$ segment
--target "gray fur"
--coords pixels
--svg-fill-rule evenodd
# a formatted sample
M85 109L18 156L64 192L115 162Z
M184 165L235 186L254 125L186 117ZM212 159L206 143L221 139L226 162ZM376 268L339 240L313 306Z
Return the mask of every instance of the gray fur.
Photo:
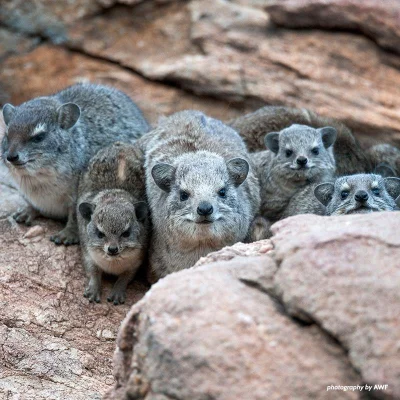
M99 151L91 160L87 169L80 179L78 206L77 214L83 262L89 281L84 294L91 301L100 302L101 286L101 276L103 271L119 276L111 293L107 299L117 304L125 302L126 286L133 277L145 258L147 250L149 231L149 222L145 191L144 163L143 154L138 145L116 143ZM112 256L107 255L110 245L119 249L118 255ZM99 230L101 234L102 238L98 237Z
M335 162L332 149L336 136L335 128L327 127L317 129L302 125L293 125L278 133L274 132L267 134L265 140L267 145L272 147L272 150L268 150L252 155L260 182L261 192L261 215L272 222L288 216L304 212L308 206L306 202L307 196L314 200L313 192L308 187L314 184L332 179L335 172ZM308 163L302 168L298 165L297 160L306 157ZM296 203L296 195L302 192ZM318 154L312 153L318 149ZM290 156L288 151L293 152Z
M29 205L26 209L18 211L14 216L17 221L29 225L38 214L48 217L68 220L65 228L51 239L57 244L72 244L78 242L75 208L78 178L81 171L85 168L91 157L101 148L117 140L134 141L150 128L138 108L127 95L115 89L104 86L87 84L76 84L52 96L36 98L16 107L7 104L3 109L3 116L6 123L6 132L1 145L2 158ZM20 166L7 161L7 157L13 157L19 155Z
M388 211L397 210L400 204L400 179L396 178L383 178L382 176L373 174L357 174L338 178L334 183L324 183L316 187L315 194L318 200L326 206L326 215L337 215L366 213L380 211ZM364 196L365 201L358 201Z
M389 176L400 177L400 149L392 145L388 144L380 144L371 147L367 150L367 154L376 173L382 174L387 177Z
M153 224L153 235L150 250L150 280L154 281L172 272L193 266L198 259L210 252L246 239L251 221L258 211L259 205L259 188L257 179L253 172L244 143L236 132L219 121L194 111L186 111L177 113L162 121L158 128L143 137L146 149L146 183ZM211 215L201 216L197 213L198 206L212 209ZM220 189L225 188L225 197L221 197Z

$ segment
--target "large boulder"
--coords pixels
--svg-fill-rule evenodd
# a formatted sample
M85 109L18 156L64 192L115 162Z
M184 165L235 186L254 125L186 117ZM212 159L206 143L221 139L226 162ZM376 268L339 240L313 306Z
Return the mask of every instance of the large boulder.
M273 225L274 235L271 240L247 245L238 244L202 259L194 268L173 274L153 286L143 299L133 306L120 328L115 356L116 387L107 394L106 399L129 399L162 400L171 399L280 399L285 398L308 399L333 399L374 397L393 399L400 398L400 333L399 296L400 278L398 261L400 256L400 239L398 235L400 212L339 217L296 216Z

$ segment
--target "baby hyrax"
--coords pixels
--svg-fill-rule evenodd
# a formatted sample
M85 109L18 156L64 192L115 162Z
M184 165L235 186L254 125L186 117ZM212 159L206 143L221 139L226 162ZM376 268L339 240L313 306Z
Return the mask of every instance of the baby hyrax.
M79 184L78 221L83 260L84 266L89 279L84 295L91 302L100 302L101 278L103 272L119 276L111 293L106 299L116 304L124 303L126 294L126 287L144 260L146 255L149 230L148 209L145 199L145 182L143 166L143 154L137 145L117 143L101 151L91 159L87 170L82 176Z
M316 197L326 208L326 215L337 215L366 213L380 211L388 211L397 210L400 205L400 178L383 178L382 176L373 174L357 174L338 178L334 183L322 183L316 187L314 193Z
M104 86L88 84L77 84L51 96L36 98L16 107L6 104L3 108L3 116L6 126L5 135L1 144L2 157L12 176L29 205L14 215L15 221L29 225L40 214L47 217L67 220L66 227L50 239L57 244L73 244L78 242L78 235L76 223L76 199L79 174L86 166L92 156L101 148L118 140L128 142L136 139L150 128L138 108L127 95L115 89Z
M256 167L261 189L261 215L271 221L276 221L282 218L291 199L295 194L309 185L330 180L335 174L335 163L332 148L336 138L336 128L326 127L316 129L308 126L295 124L279 132L272 132L266 135L265 142L268 150L252 155Z
M221 122L196 111L183 111L175 114L166 119L153 131L143 137L146 142L146 176L147 196L150 205L153 227L150 251L150 269L149 280L154 281L172 272L193 266L199 258L213 251L246 239L250 224L259 207L259 186L250 164L245 146L239 135Z

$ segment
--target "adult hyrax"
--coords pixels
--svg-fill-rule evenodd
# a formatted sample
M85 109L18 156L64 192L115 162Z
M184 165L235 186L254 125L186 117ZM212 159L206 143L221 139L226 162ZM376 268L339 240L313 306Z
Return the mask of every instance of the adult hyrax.
M308 126L295 124L279 132L272 132L266 135L265 143L269 150L252 154L260 184L261 203L260 214L271 221L276 221L286 216L285 212L291 199L299 192L309 185L326 181L332 179L335 173L335 161L332 148L336 138L336 129L332 127L325 127L316 129Z
M264 138L269 132L280 131L294 124L306 125L316 128L321 128L325 126L331 126L335 128L337 132L337 139L333 147L336 164L337 174L340 175L360 173L373 171L370 159L353 135L348 127L339 121L331 118L327 118L305 109L277 106L266 106L252 113L237 118L228 122L243 138L247 146L249 151L254 152L264 150Z
M366 213L380 211L390 211L398 209L400 205L400 179L392 177L390 178L383 178L382 176L373 174L357 174L354 175L337 178L335 182L322 183L316 187L314 192L316 197L326 208L326 215L336 215Z
M89 84L78 84L67 88L51 96L36 98L16 107L6 104L3 108L3 116L6 126L5 135L2 142L2 157L11 174L28 204L26 208L14 214L14 219L18 222L28 225L40 214L47 217L67 220L66 227L50 239L57 244L73 244L78 242L75 205L77 193L77 186L79 174L87 165L91 157L101 148L116 141L133 141L150 129L141 112L128 96L118 90L105 86Z
M148 208L146 202L143 153L137 145L117 143L99 151L91 160L87 170L83 173L79 183L78 216L78 222L83 262L89 281L84 294L91 302L100 302L102 272L119 276L107 300L119 304L125 302L125 294L127 285L134 276L146 256L149 230Z
M367 149L366 153L370 160L372 165L377 173L381 174L387 177L391 176L393 177L400 176L400 149L392 145L388 144L378 144Z
M175 114L164 120L157 128L144 137L146 152L146 181L147 195L150 206L153 226L153 235L149 254L150 272L150 280L154 281L172 272L193 266L200 257L226 246L246 239L251 221L258 211L260 199L258 181L253 172L246 148L240 136L232 129L217 120L195 111L183 111Z

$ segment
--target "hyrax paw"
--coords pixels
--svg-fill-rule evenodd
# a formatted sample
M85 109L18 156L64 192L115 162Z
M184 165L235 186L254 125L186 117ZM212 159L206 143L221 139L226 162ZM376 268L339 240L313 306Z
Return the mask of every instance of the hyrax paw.
M124 304L126 299L126 294L125 290L121 291L123 290L119 291L113 290L109 296L107 297L107 301L109 302L113 302L114 305Z
M84 297L88 299L90 303L97 302L95 303L100 303L100 297L101 299L100 290L97 289L90 286L89 286L85 289L84 293Z
M51 236L50 239L53 242L57 245L59 245L63 244L67 246L70 245L78 244L79 242L79 238L76 232L67 228L65 228L56 234Z
M16 211L12 216L15 221L19 223L23 223L27 226L31 226L33 221L37 216L37 212L34 210L30 208L27 208Z

